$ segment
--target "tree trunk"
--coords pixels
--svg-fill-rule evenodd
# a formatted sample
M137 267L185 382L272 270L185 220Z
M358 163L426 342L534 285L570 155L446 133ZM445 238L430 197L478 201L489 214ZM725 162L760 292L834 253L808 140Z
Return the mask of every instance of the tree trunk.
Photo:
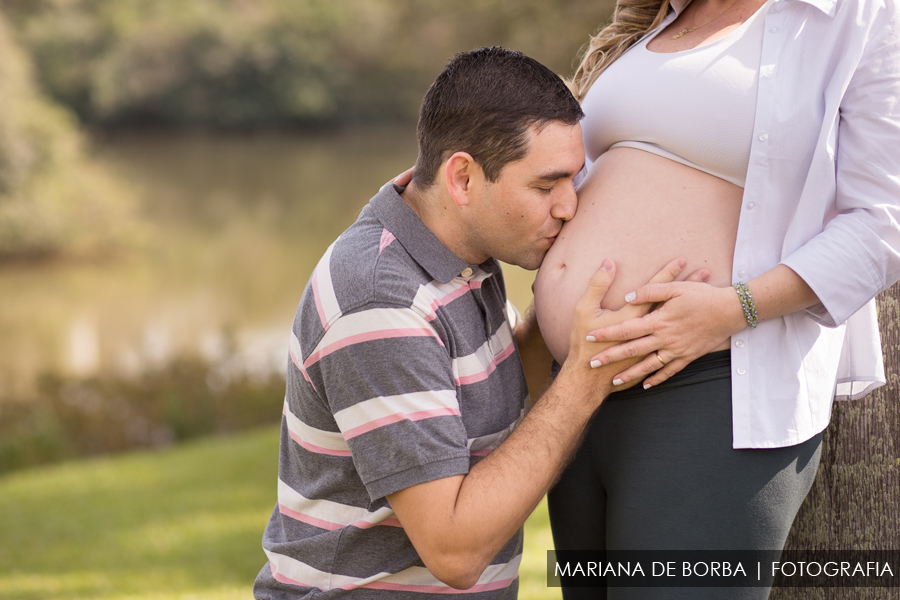
M883 550L900 549L900 282L877 297L881 338L888 383L860 400L836 402L830 424L824 435L821 462L813 488L799 511L786 545L786 549L848 549ZM878 599L890 597L897 590L865 588L782 588L773 590L771 600L835 600Z

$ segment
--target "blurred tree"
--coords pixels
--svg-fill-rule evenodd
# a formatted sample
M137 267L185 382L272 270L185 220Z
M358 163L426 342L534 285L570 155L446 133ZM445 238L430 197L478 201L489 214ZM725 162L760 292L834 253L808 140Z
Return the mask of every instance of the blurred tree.
M250 127L275 124L321 124L367 120L415 119L422 94L448 57L459 51L483 45L503 45L524 51L566 76L577 50L609 15L613 2L580 0L455 3L420 0L228 0L4 0L23 42L33 55L42 84L56 99L73 108L84 122L108 126L146 123L224 127Z
M6 20L0 14L0 259L41 256L63 252L79 254L102 252L119 243L127 233L130 220L128 194L87 160L84 154L76 121L70 113L41 95L36 86L28 57L16 43Z
M788 549L832 550L837 549L886 550L900 549L900 282L878 296L877 303L886 370L887 384L862 399L836 403L830 424L823 438L822 459L814 486L799 512L786 545ZM773 591L772 600L805 600L880 599L894 596L885 588L782 588Z

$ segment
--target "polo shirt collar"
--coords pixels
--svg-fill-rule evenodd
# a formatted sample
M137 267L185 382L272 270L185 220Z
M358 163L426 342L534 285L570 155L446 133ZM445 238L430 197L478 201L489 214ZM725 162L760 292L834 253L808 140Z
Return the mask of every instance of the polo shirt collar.
M479 265L470 265L446 247L424 223L400 195L405 188L389 182L382 187L369 203L378 219L397 240L417 263L433 278L441 283L447 283L459 276L465 269L471 268L473 273L479 268L490 273L494 273L499 270L499 264L492 258Z
M806 3L817 8L827 15L833 17L835 13L837 0L796 0L798 1ZM682 10L686 7L690 0L671 0L670 5L674 10L676 14L680 14ZM786 2L791 0L776 0L779 1Z

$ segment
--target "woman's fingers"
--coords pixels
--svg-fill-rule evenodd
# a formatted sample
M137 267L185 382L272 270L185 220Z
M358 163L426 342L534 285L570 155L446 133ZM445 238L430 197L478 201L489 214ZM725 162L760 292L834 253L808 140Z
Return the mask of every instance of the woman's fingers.
M663 382L684 368L690 361L678 358L664 364L656 352L652 352L639 362L614 377L613 384L618 388L625 389L632 386L636 382L643 380L643 389L648 389Z
M391 183L401 186L407 186L411 182L413 173L415 169L414 165L391 180Z
M643 316L630 319L619 324L610 326L589 332L587 341L604 342L618 342L632 340L652 334L654 331L651 320L651 316Z
M685 367L692 361L679 358L668 363L651 376L646 379L643 384L644 389L648 389L662 383L681 371Z
M597 367L624 360L644 356L656 351L660 345L659 341L652 337L644 336L640 336L638 339L609 347L592 358L590 363L592 367Z
M680 282L669 282L667 283L650 283L640 287L636 290L625 295L625 302L633 305L651 303L664 302L678 295L679 286L684 284Z
M632 386L630 385L649 376L664 366L659 360L655 352L651 352L642 360L617 375L613 379L613 385L619 388L624 389Z

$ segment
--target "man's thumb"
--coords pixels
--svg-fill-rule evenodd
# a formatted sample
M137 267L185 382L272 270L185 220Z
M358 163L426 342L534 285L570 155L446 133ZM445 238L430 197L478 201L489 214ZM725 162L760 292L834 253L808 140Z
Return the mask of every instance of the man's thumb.
M604 259L600 267L591 277L589 281L585 296L589 298L592 305L599 307L600 303L603 299L614 279L615 275L615 263L609 259Z

